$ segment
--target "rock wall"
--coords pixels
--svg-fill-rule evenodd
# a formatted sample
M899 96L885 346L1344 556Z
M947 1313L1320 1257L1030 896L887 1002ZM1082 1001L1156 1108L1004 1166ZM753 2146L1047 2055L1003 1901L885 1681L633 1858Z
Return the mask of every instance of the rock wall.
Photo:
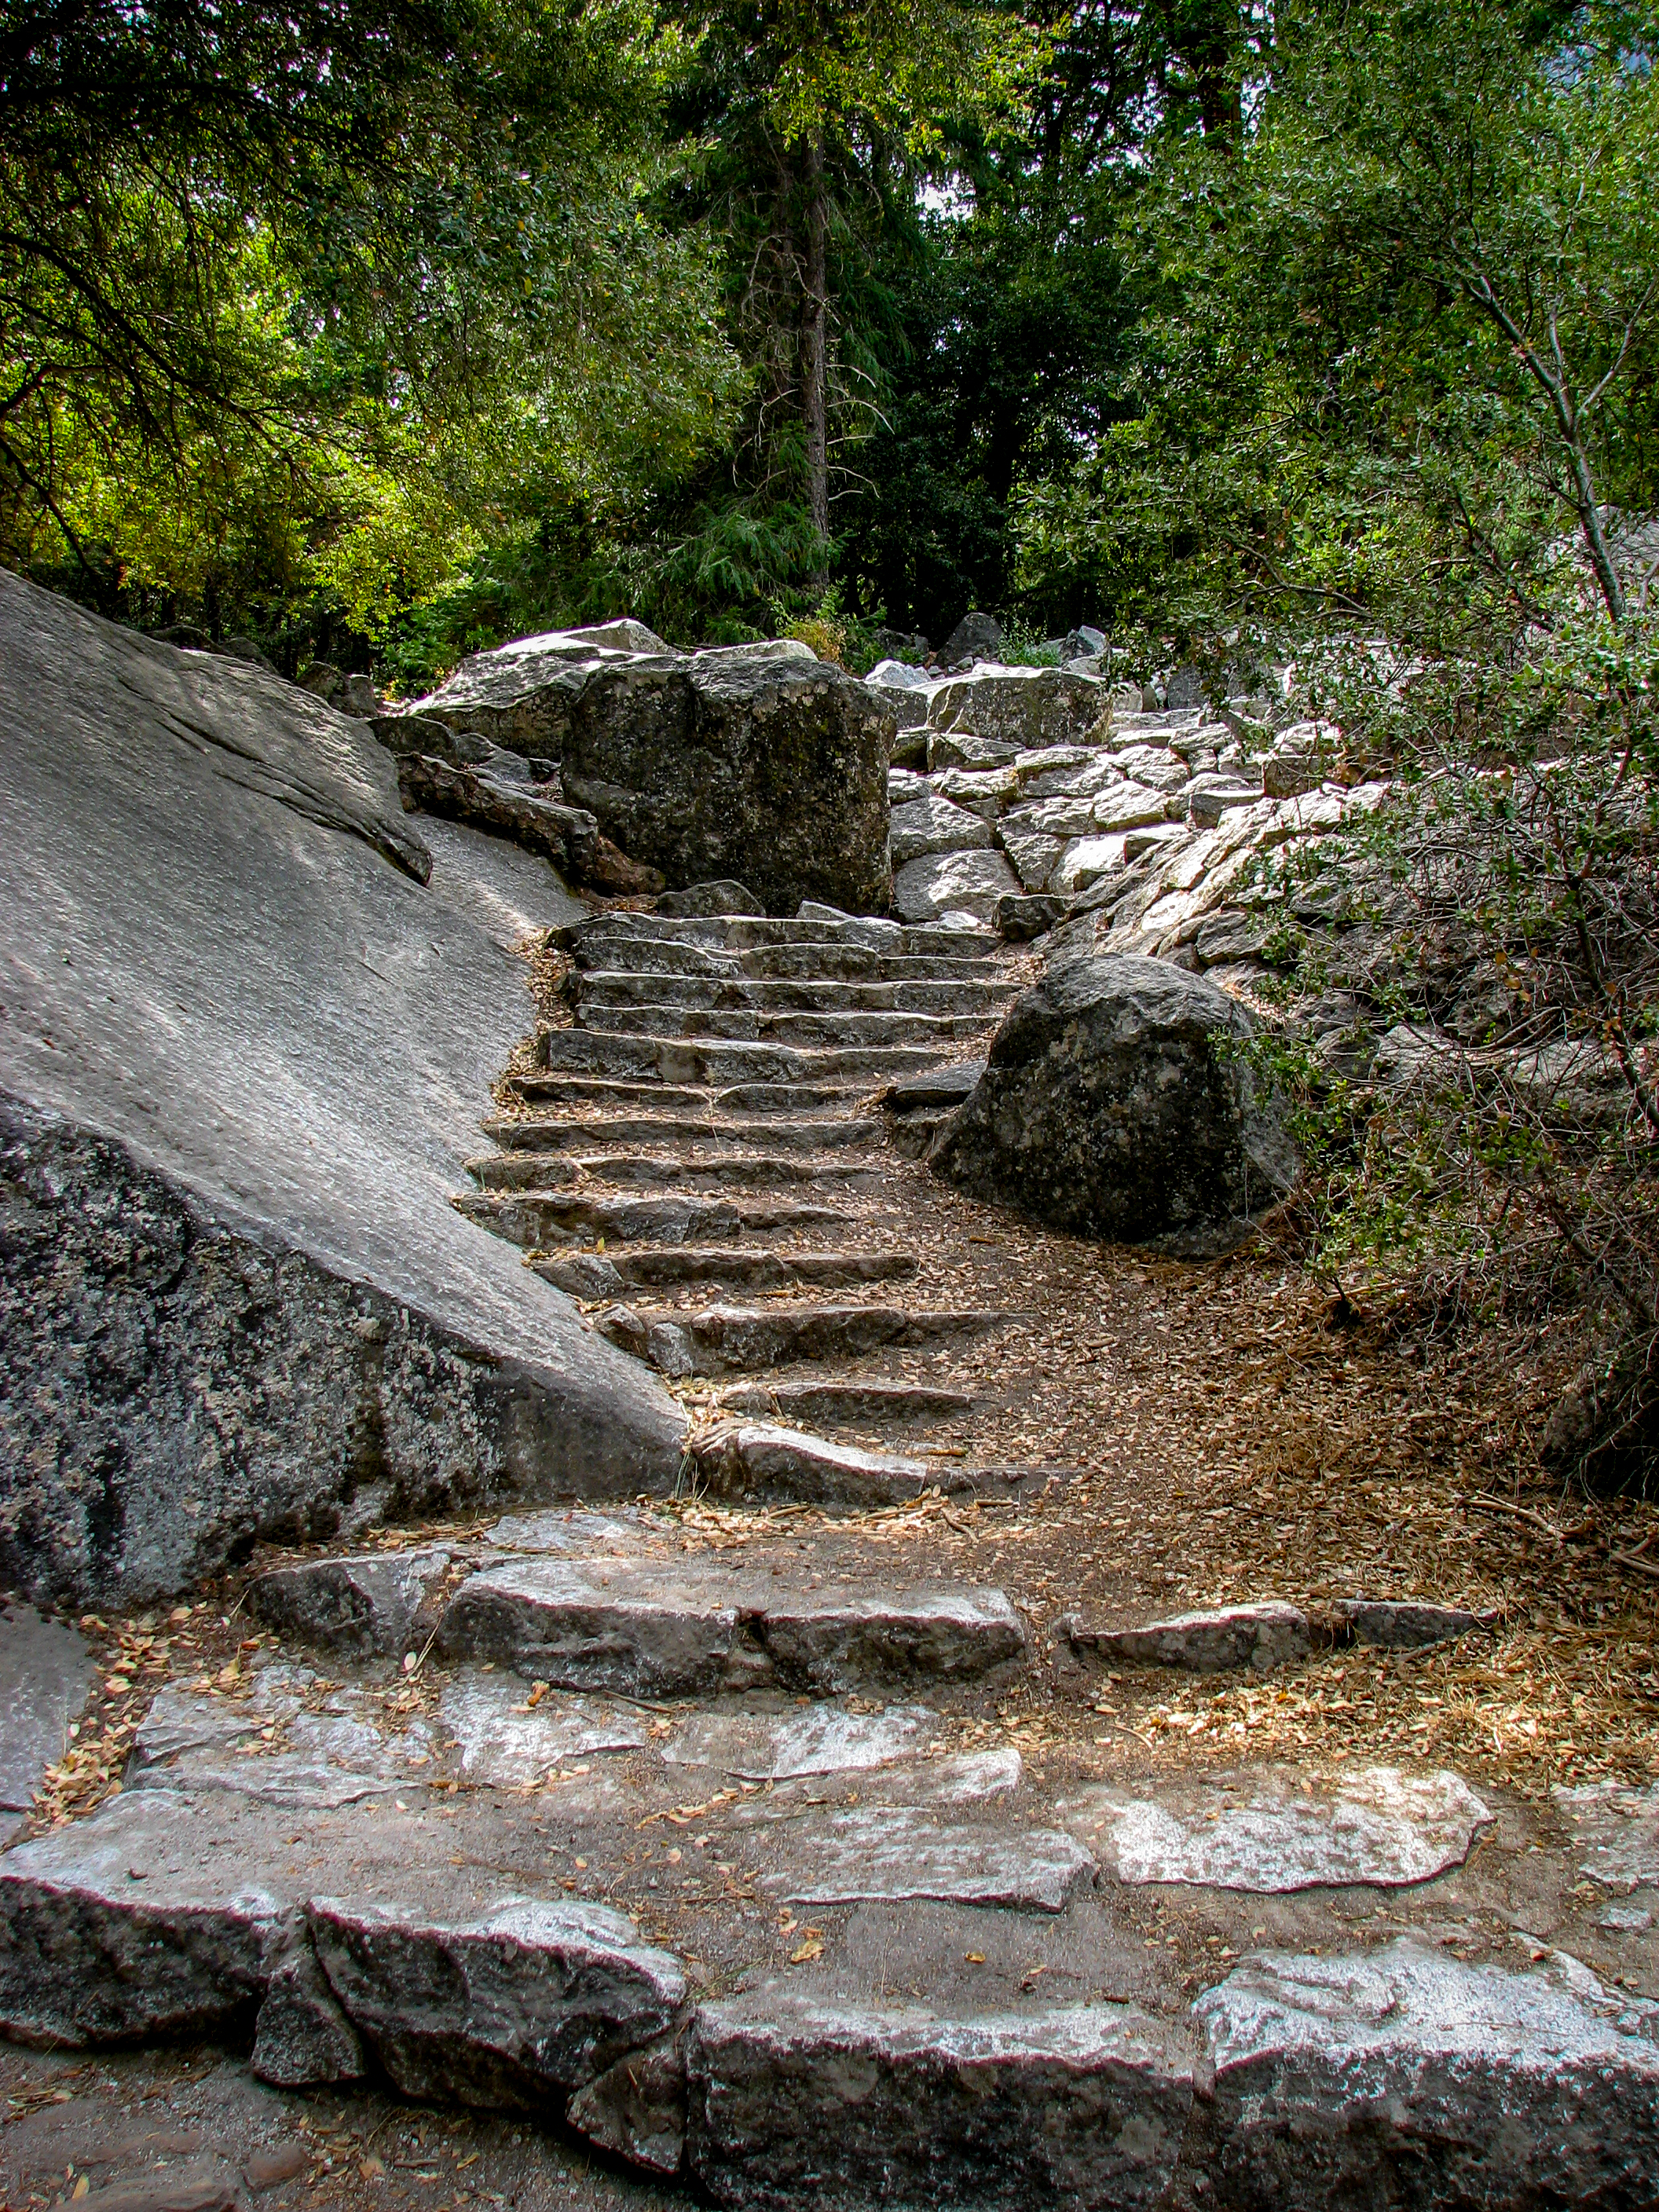
M439 868L398 804L395 763L365 729L256 665L146 641L0 572L0 1092L7 1100L3 1214L9 1304L0 1317L0 1573L81 1602L137 1601L184 1582L267 1532L421 1510L434 1498L627 1494L672 1481L684 1425L672 1400L582 1325L571 1304L453 1208L495 1076L533 1018L521 968L480 921L503 908L498 885L468 885L468 841L452 836Z

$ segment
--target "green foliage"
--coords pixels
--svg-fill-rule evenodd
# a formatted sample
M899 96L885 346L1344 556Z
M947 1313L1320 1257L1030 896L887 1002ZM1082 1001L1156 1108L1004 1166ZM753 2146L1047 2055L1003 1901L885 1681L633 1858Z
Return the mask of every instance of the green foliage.
M200 610L215 622L323 594L357 628L374 631L437 586L468 552L555 501L614 501L719 442L742 388L741 372L712 323L708 248L695 230L668 236L650 213L661 171L648 134L656 72L647 18L623 4L580 9L547 0L432 0L412 9L160 5L138 11L95 1L31 10L8 55L9 131L0 154L0 554L37 568L70 555L94 591L121 590L137 609Z

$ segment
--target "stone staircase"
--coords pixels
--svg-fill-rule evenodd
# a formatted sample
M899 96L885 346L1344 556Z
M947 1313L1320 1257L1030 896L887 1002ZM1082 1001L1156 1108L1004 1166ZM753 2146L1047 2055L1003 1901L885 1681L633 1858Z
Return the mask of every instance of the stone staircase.
M512 1079L518 1109L485 1125L499 1150L471 1164L482 1194L459 1201L471 1217L526 1246L538 1273L593 1308L596 1327L676 1381L719 1378L726 1387L701 1413L691 1449L700 1478L726 1495L787 1496L792 1463L815 1498L830 1455L845 1492L853 1463L831 1448L896 1422L911 1446L927 1416L904 1363L994 1336L1016 1317L1007 1309L939 1304L921 1280L908 1183L895 1182L894 1103L946 1097L972 1073L1020 979L994 935L977 926L910 927L811 909L794 921L724 915L696 919L614 912L562 932L569 1024L542 1032L538 1072ZM845 1411L819 1435L722 1425L720 1413L778 1416L806 1389L821 1418ZM929 1480L926 1465L865 1454L869 1503ZM971 1393L936 1384L933 1404L949 1418L972 1404ZM919 1104L902 1116L912 1148L936 1116Z
M1519 1962L1483 1929L1577 1926L1601 1807L1557 1818L1443 1771L1358 1765L1332 1773L1102 1759L1090 1714L1100 1664L1128 1647L1048 1616L996 1563L1076 1475L1010 1453L988 1408L1048 1357L1024 1346L1020 1255L998 1248L914 1158L1022 980L1021 959L978 927L902 927L807 909L795 921L605 913L565 933L567 1023L541 1034L535 1070L513 1075L462 1206L668 1380L690 1421L679 1495L601 1511L574 1504L386 1535L356 1553L264 1560L218 1629L162 1668L117 1796L0 1858L0 2024L68 2046L198 2037L246 2048L263 2080L288 2087L380 2080L406 2097L524 2113L728 2205L1026 2208L1646 2205L1659 2194L1659 2011L1547 1943ZM1170 1631L1147 1653L1180 1663L1270 1665L1309 1648L1304 1616L1284 1607L1203 1643ZM1013 1721L1040 1696L1058 1717L1055 1755L1027 1759ZM1355 1615L1357 1634L1405 1638L1399 1621Z

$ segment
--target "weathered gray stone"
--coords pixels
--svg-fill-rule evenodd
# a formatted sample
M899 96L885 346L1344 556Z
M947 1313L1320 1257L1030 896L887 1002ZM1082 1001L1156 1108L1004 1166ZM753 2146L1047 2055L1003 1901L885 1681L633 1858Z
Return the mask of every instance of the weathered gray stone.
M46 1767L61 1759L69 1747L69 1727L79 1717L95 1678L95 1662L84 1639L64 1623L43 1619L31 1607L15 1600L0 1611L0 1814L21 1814L30 1808ZM0 1839L16 1824L0 1819Z
M512 758L522 774L526 764L519 756L506 756L486 738L451 730L446 724L429 716L403 713L377 714L368 719L377 740L395 756L424 754L453 766L480 766L495 758Z
M526 752L559 759L567 800L596 816L600 830L635 862L660 871L673 889L734 877L750 887L770 913L793 913L802 897L822 896L854 909L882 909L888 899L886 772L893 718L878 695L790 641L678 655L656 645L639 653L597 647L576 633L556 633L472 657L449 683L416 708Z
M940 1479L936 1463L837 1444L806 1431L767 1424L730 1423L698 1435L691 1445L701 1478L717 1496L787 1499L843 1509L890 1503L917 1496Z
M753 893L739 882L727 879L692 885L682 890L665 892L656 901L655 912L669 917L696 917L720 915L763 915L765 908Z
M1445 1771L1417 1776L1382 1766L1343 1772L1328 1786L1304 1786L1287 1774L1223 1778L1206 1792L1187 1788L1163 1799L1138 1798L1108 1788L1084 1793L1066 1808L1073 1832L1088 1838L1113 1878L1128 1885L1182 1883L1269 1894L1351 1882L1395 1887L1429 1880L1463 1863L1492 1813L1458 1777Z
M1384 1648L1414 1649L1435 1645L1494 1625L1496 1616L1419 1600L1395 1600L1357 1597L1335 1600L1333 1609L1358 1642Z
M891 817L891 846L894 865L898 867L923 855L990 848L994 842L993 829L981 816L935 794L894 809Z
M1164 793L1133 781L1115 782L1096 796L1091 805L1095 830L1108 833L1130 830L1162 823L1165 816L1165 800Z
M363 726L252 665L155 645L8 576L0 584L0 955L7 1018L0 1025L0 1167L9 1243L0 1301L0 1574L14 1587L89 1606L140 1605L220 1571L260 1540L323 1540L349 1523L605 1481L632 1494L678 1472L681 1417L650 1380L583 1330L570 1307L448 1206L490 1085L532 1017L520 967L472 921L409 877L430 865L396 798L394 763Z
M365 2069L362 2043L337 2001L317 1959L302 1913L295 1912L284 1925L266 1962L267 1981L258 2017L251 2064L256 2077L279 2087L301 2087L361 2079Z
M495 2107L543 2109L550 2093L569 2093L605 2071L628 2051L664 2034L686 1996L684 1976L672 1955L641 1943L627 1917L602 1905L525 1899L503 1901L482 1916L436 1914L315 1898L308 1908L313 1942L331 1988L394 2084L405 2094Z
M1015 798L1020 787L1014 767L992 770L949 769L933 780L933 787L938 796L961 808L975 813L988 823L994 823ZM909 795L921 798L925 791ZM890 799L892 795L890 775Z
M724 1689L778 1686L831 1695L879 1683L974 1677L1019 1656L1026 1641L1019 1619L1000 1591L795 1591L773 1578L745 1575L705 1559L690 1558L674 1567L621 1559L600 1561L553 1557L506 1561L485 1569L461 1587L444 1618L439 1642L452 1656L505 1662L520 1674L560 1687L618 1692L635 1698L707 1694Z
M972 1060L940 1066L918 1076L905 1078L891 1085L884 1100L892 1111L901 1114L957 1106L969 1097L984 1074L986 1063L981 1060Z
M995 617L978 610L971 610L960 619L939 650L939 663L942 667L951 668L975 659L994 658L1002 648L1002 626Z
M1193 2097L1192 2062L1182 2038L1129 2008L1109 2006L957 2020L939 2019L921 2008L878 2010L811 2000L775 1989L697 2008L687 2046L687 2167L719 2203L791 2212L808 2200L832 2212L859 2212L876 2203L913 2212L945 2206L978 2212L1026 2212L1039 2203L1064 2209L1152 2206L1173 2177Z
M1024 943L1045 934L1064 919L1066 910L1066 900L1051 895L1038 894L1029 896L1009 895L999 901L994 915L994 924L1006 942Z
M628 2055L576 2094L567 2112L567 2121L600 2148L651 2172L669 2176L678 2172L684 2151L685 2130L685 2074L683 2051L677 2038L665 2039Z
M1018 740L983 736L966 729L947 731L930 728L926 736L926 764L930 775L952 769L990 772L1016 763L1022 749Z
M451 678L432 695L411 703L410 712L440 719L453 730L473 732L523 754L558 758L568 731L570 709L596 668L629 665L641 657L662 659L672 652L661 640L636 623L620 623L590 629L538 634L466 658Z
M939 1825L930 1808L887 1804L848 1811L827 1811L812 1827L791 1826L783 1870L762 1876L762 1886L795 1904L825 1906L860 1903L924 1900L1055 1913L1095 1880L1094 1862L1086 1848L1063 1832L1031 1828L1008 1830Z
M1085 955L1058 962L1009 1011L993 1043L985 1078L971 1098L944 1124L928 1154L935 1171L979 1195L1015 1205L1065 1228L1132 1241L1163 1240L1175 1249L1216 1249L1294 1182L1296 1157L1273 1115L1259 1100L1248 1069L1219 1046L1242 1042L1255 1026L1246 1011L1213 986L1168 964L1133 956Z
M1012 817L1004 820L998 827L998 842L1009 858L1025 892L1042 892L1047 888L1066 848L1063 840L1026 827ZM1005 902L999 900L999 911Z
M107 1803L94 1819L70 1824L15 1848L0 1861L0 2027L27 2040L85 2044L159 2037L233 2035L250 2026L266 1978L265 1963L294 1901L246 1879L232 1891L212 1850L219 1820L191 1815L186 1800L160 1790L124 1794Z
M481 768L451 764L434 757L411 753L398 759L398 782L404 802L410 811L446 817L509 839L530 852L540 854L573 880L611 895L646 896L660 890L665 879L659 870L634 861L601 833L593 814L565 804L530 784L507 781Z
M248 1587L248 1611L286 1637L323 1648L355 1653L401 1656L408 1649L417 1616L431 1592L441 1587L451 1554L441 1547L310 1561L261 1575Z
M928 714L932 727L943 732L963 732L1016 744L1025 749L1071 741L1085 733L1098 720L1106 702L1105 688L1094 679L1054 668L1015 669L992 664L941 684L933 695Z
M1267 1955L1246 1961L1195 2006L1214 2069L1213 2200L1243 2212L1328 2212L1328 2207L1397 2205L1470 2212L1520 2212L1520 2208L1589 2206L1634 2212L1659 2198L1659 2048L1638 2030L1621 2032L1618 1998L1597 2006L1548 1972L1518 1974L1465 1965L1404 1938L1370 1955Z
M739 1778L778 1781L800 1776L866 1771L921 1752L938 1731L938 1717L925 1708L894 1705L875 1714L857 1713L822 1702L783 1717L745 1712L712 1712L691 1717L661 1747L669 1764L711 1767Z
M446 1680L440 1702L440 1720L459 1750L461 1778L477 1786L524 1788L543 1780L569 1760L643 1747L648 1737L640 1713L601 1699L548 1690L530 1705L521 1683L515 1679L463 1670Z
M1118 872L1124 863L1127 840L1124 833L1105 833L1077 838L1063 847L1048 877L1048 887L1056 893L1070 897L1090 889Z
M1659 1882L1659 1782L1643 1790L1616 1780L1576 1786L1555 1785L1553 1793L1557 1808L1573 1826L1583 1874L1611 1891L1624 1893Z
M1000 851L952 851L913 860L898 870L893 881L894 908L908 922L924 921L951 912L968 912L981 921L988 921L1000 897L1022 887Z
M1248 1667L1261 1672L1306 1657L1311 1649L1310 1625L1304 1613L1281 1602L1216 1609L1118 1630L1091 1628L1070 1616L1060 1626L1073 1648L1106 1660L1131 1664L1171 1666L1205 1674Z

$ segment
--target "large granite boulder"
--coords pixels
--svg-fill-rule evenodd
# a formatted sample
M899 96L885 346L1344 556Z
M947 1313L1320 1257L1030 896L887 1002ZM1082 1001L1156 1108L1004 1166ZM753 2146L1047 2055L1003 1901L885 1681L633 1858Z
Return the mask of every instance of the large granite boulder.
M884 912L890 896L886 777L895 716L877 693L793 641L677 654L634 625L607 625L605 631L553 633L477 655L413 711L560 765L565 801L593 815L600 830L635 863L659 871L672 890L725 878L750 885L771 914L793 914L803 899L818 899L853 912Z
M985 1075L969 1098L942 1127L928 1155L935 1171L979 1196L1007 1203L1068 1230L1194 1254L1223 1249L1295 1181L1296 1154L1248 1072L1226 1049L1253 1032L1253 1018L1212 982L1165 963L1130 955L1081 954L1060 960L1011 1007L993 1043Z
M0 1581L56 1601L99 1607L144 1603L219 1571L262 1539L321 1539L398 1516L585 1492L626 1497L674 1480L684 1423L671 1400L494 1237L453 1208L494 1079L535 1016L522 965L501 947L570 905L551 866L496 840L438 822L428 846L399 803L396 763L361 723L252 663L151 642L1 572L0 579Z
M1101 679L1054 667L1006 667L991 663L941 684L931 692L928 712L929 726L940 732L966 732L1030 749L1072 742L1091 732L1109 706L1109 693Z

